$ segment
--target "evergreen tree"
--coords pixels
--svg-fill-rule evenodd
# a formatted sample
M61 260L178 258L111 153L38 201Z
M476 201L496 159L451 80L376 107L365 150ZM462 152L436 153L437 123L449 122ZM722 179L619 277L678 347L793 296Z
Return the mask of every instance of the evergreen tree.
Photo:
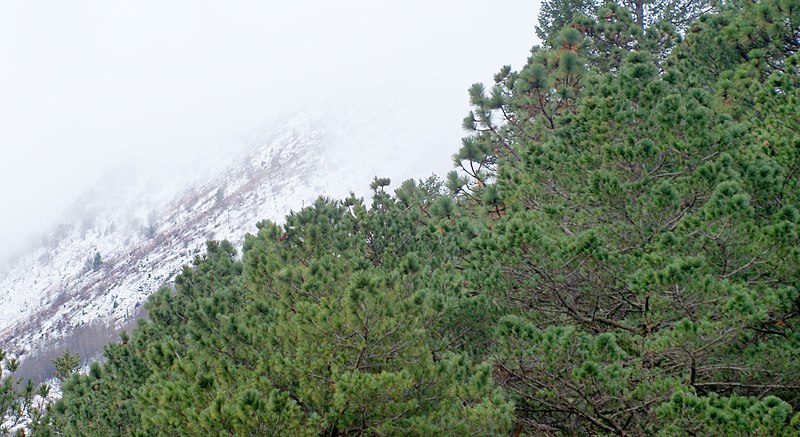
M92 270L98 271L102 266L103 262L102 258L99 252L96 252L96 253L92 259L91 266Z
M74 375L64 386L64 398L54 405L50 429L68 433L98 435L174 433L179 435L360 434L423 434L453 432L491 435L509 429L511 406L491 380L489 365L469 359L470 351L487 353L483 339L491 316L485 299L460 293L462 280L449 269L450 251L463 249L461 233L449 231L449 219L432 219L424 209L440 196L441 184L430 179L424 183L404 182L401 201L377 187L371 210L352 197L342 203L324 199L288 217L283 228L268 222L259 223L259 235L246 238L244 264L235 260L235 252L228 243L209 243L208 254L178 276L174 292L166 287L150 298L147 307L151 318L120 344L107 347L105 365L94 364L87 376Z
M105 350L106 362L92 365L87 375L74 374L63 384L64 396L32 424L36 435L497 435L512 431L518 435L790 435L800 433L800 183L800 10L794 0L725 4L636 1L620 4L577 3L581 15L569 10L569 2L546 3L538 28L546 45L535 48L519 73L503 66L490 89L478 83L468 90L473 110L463 121L468 134L454 157L456 169L443 180L405 181L391 194L389 178L373 179L371 205L353 195L340 201L322 198L278 224L266 221L246 237L241 260L229 242L209 242L206 253L147 301L149 319ZM3 414L13 413L34 392L5 377L0 399ZM704 11L721 11L688 24Z
M538 23L535 28L537 36L546 46L552 46L550 39L558 35L561 29L572 24L578 16L583 16L587 17L594 16L596 10L599 5L595 0L550 0L541 3L538 19Z
M37 386L29 379L23 383L23 379L13 376L19 367L19 361L15 358L9 357L4 350L0 349L0 404L0 434L9 435L24 436L26 429L35 432L41 429L46 409L46 404L50 395L50 386L44 383Z
M77 353L73 354L67 349L64 354L56 358L53 362L55 369L54 376L62 382L66 381L69 377L78 367L80 363L80 358Z
M614 62L596 63L590 50L574 109L560 114L549 127L527 122L534 135L499 135L521 158L500 160L495 185L508 212L473 242L474 281L512 314L501 322L496 352L497 381L516 397L518 426L526 432L609 433L651 433L663 427L677 434L725 429L769 434L766 429L787 431L798 403L798 336L794 321L798 315L797 165L797 132L781 128L780 139L760 127L764 122L786 127L796 103L796 70L776 73L774 60L792 59L791 42L780 53L769 40L793 40L797 27L761 41L765 52L750 50L747 57L725 52L726 70L712 75L694 69L714 62L703 58L704 44L676 48L667 64L658 52L643 50L635 37L630 45L614 43ZM736 408L779 409L774 429L761 426L762 413L736 416L753 422L717 428L707 422L713 409L733 415ZM755 21L749 6L707 23L737 23L721 37L718 27L688 38L688 42L738 37L742 24ZM682 422L674 393L691 393L694 404L713 406ZM522 96L512 94L498 112L512 112ZM599 46L593 28L584 27L595 51ZM723 50L738 50L732 40L724 39ZM774 61L751 56L768 52ZM694 87L702 79L706 89Z

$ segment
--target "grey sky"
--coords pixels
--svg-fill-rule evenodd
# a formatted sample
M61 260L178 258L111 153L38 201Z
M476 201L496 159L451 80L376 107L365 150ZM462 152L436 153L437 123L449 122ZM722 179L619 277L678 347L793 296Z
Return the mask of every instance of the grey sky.
M0 258L17 248L34 233L54 223L58 215L109 168L124 162L147 166L149 162L168 163L186 155L203 156L270 118L310 107L338 110L359 110L348 102L376 101L417 105L430 126L441 126L447 156L458 147L458 127L467 107L466 88L475 81L487 81L505 63L519 69L533 43L537 2L529 0L410 0L387 2L376 0L299 0L295 1L193 0L121 1L104 0L0 1L0 206Z

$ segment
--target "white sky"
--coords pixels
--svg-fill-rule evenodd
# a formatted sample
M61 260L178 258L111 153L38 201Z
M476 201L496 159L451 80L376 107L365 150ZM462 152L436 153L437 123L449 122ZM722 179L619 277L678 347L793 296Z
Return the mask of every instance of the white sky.
M401 104L418 106L433 133L439 125L444 157L456 152L460 138L460 122L468 109L466 89L476 81L488 82L504 63L521 68L534 41L534 27L538 4L537 0L409 0L386 2L378 0L297 0L293 1L197 0L51 0L0 0L0 259L57 221L59 214L112 168L123 163L147 166L149 162L169 163L183 157L208 155L272 117L310 108L334 111L359 110L347 102L364 101L388 105ZM387 125L411 120L387 120Z

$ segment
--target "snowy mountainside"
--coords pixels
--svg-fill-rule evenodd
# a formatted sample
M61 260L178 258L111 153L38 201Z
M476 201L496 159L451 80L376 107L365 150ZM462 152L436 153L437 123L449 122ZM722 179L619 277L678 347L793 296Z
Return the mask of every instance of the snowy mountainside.
M29 251L9 270L0 274L0 347L24 359L27 353L57 343L76 328L90 323L103 322L118 326L133 318L149 294L171 281L182 267L204 251L206 240L228 239L239 248L246 232L254 232L257 221L268 219L280 222L288 212L309 204L321 194L339 198L351 191L363 196L370 181L374 175L412 176L398 167L398 156L407 146L396 132L381 134L372 130L364 120L347 123L309 119L290 121L278 129L254 136L246 147L219 163L211 175L172 191L159 192L150 185L124 193L112 190L110 196L89 195L75 206L63 223L50 231L39 246ZM102 264L94 263L95 254L100 254Z

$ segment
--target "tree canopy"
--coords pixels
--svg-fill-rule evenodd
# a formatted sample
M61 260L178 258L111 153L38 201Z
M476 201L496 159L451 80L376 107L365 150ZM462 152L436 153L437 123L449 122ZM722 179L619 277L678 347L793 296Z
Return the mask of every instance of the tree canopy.
M543 42L518 72L503 66L491 85L475 84L468 92L473 109L462 122L468 134L454 155L455 170L442 179L407 180L390 192L391 179L375 177L371 202L353 196L339 200L324 198L286 217L285 223L261 222L255 235L247 235L240 257L229 242L208 242L207 251L177 277L174 288L164 287L147 301L148 319L106 349L104 362L65 380L62 397L32 422L37 435L754 435L800 435L800 9L798 0L769 0L722 3L637 1L599 4L554 0L544 2L538 30Z

